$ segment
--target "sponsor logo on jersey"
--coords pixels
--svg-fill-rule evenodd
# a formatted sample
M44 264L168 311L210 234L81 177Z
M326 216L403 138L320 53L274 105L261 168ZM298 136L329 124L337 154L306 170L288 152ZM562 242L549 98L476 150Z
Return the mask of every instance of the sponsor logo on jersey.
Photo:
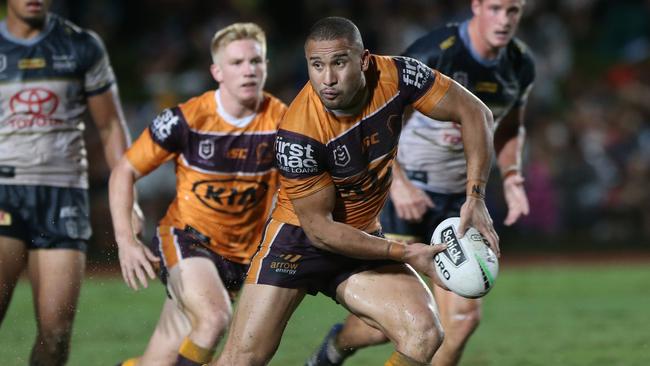
M214 154L215 150L215 145L213 140L203 140L199 142L198 154L201 158L206 160L211 158Z
M50 126L63 124L62 120L51 118L57 109L59 102L58 96L50 90L38 87L40 88L28 88L20 91L9 98L9 105L12 115L6 124L18 129L36 126Z
M407 85L412 85L420 89L424 88L425 83L431 75L431 69L419 61L411 58L403 58L405 67L402 71L402 78L403 82Z
M215 211L226 214L240 214L251 209L263 201L268 190L268 184L264 182L249 181L236 179L226 179L220 180L211 180L201 181L194 183L192 190L198 199L206 206Z
M451 261L453 265L457 267L467 261L467 257L462 248L455 232L453 226L449 226L441 231L441 239L443 243L447 244L447 249L442 252Z
M43 58L30 58L28 59L20 59L18 63L18 68L22 70L29 69L35 69L44 68L46 65L46 60Z
M346 145L338 145L333 151L335 165L340 167L344 167L348 165L351 159L350 154Z
M173 113L171 109L165 109L162 113L155 118L152 124L152 131L157 140L163 141L167 139L171 134L173 126L178 125L179 117Z
M452 46L455 42L456 41L456 37L457 36L453 35L449 37L442 42L441 42L439 46L441 50L445 50Z
M230 159L244 160L247 158L248 154L248 149L246 148L229 148L226 153L226 157Z
M56 70L61 70L70 71L76 69L76 61L74 55L53 55L52 58L53 63L52 67Z
M7 65L7 58L5 54L0 54L0 72L2 72L6 69Z
M278 136L275 143L276 151L276 159L279 169L288 173L300 174L309 173L317 173L319 170L318 163L315 157L315 152L314 148L310 143L299 141L290 141L282 136Z
M10 226L12 223L12 217L10 213L2 210L0 210L0 226Z
M59 216L62 219L67 218L76 217L80 216L79 211L79 207L75 206L63 206L60 211Z

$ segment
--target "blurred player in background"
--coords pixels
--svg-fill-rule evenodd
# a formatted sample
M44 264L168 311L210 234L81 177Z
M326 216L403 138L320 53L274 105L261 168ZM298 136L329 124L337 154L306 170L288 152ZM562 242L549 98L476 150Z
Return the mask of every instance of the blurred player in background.
M534 65L527 47L520 41L513 38L523 11L524 0L473 0L471 4L474 15L470 20L436 29L419 39L407 49L404 56L413 57L448 75L471 91L491 109L497 127L494 136L494 145L503 182L503 190L508 209L505 225L511 225L528 212L529 207L521 173L521 156L525 133L523 119L526 100L534 79ZM397 160L402 169L396 166L395 178L390 190L390 198L381 214L381 223L387 237L407 242L427 242L437 225L446 218L459 215L465 199L466 167L461 127L458 123L435 120L415 111L410 117L401 138ZM457 365L468 339L478 325L481 314L481 300L464 298L434 285L435 298L440 310L445 336L444 342L434 357L434 365ZM322 344L306 365L339 365L358 348L389 341L381 332L367 325L357 317L350 316L344 325L334 325Z
M446 246L415 243L408 245L382 238L378 216L387 196L391 181L391 167L396 154L404 108L411 105L432 118L460 121L468 157L469 197L463 208L462 227L472 225L480 229L498 252L498 240L483 200L484 184L489 172L492 151L491 114L483 103L445 76L410 58L372 55L364 48L359 29L346 18L331 17L320 20L312 27L304 45L310 80L292 103L280 125L276 142L276 159L281 175L281 188L277 205L266 227L262 243L251 265L224 350L216 364L222 365L265 365L275 352L288 319L306 294L324 293L387 334L397 348L386 365L427 365L443 339L431 292L413 270L419 270L437 281L432 257Z
M110 181L110 203L122 273L126 283L137 291L139 282L146 287L148 277L155 278L154 269L160 264L160 275L169 295L154 333L142 358L125 361L122 365L199 365L209 362L222 335L231 321L231 300L242 285L249 262L259 243L264 222L268 217L274 194L278 187L273 148L278 124L287 106L263 90L267 75L266 40L263 30L253 23L235 23L217 32L212 40L211 49L213 61L210 72L220 86L173 108L164 110L139 137L114 169ZM150 248L145 246L135 235L127 214L132 202L131 193L136 180L173 158L176 165L177 195L159 224Z
M91 235L89 212L87 161L83 137L84 113L88 110L99 132L108 166L114 167L130 142L119 100L115 77L103 44L97 35L48 12L51 1L31 0L8 0L6 17L0 25L0 321L4 318L20 273L26 267L32 287L37 324L37 335L29 361L29 365L63 365L68 358L71 333L86 260L87 241ZM134 204L133 200L124 213L126 219L130 221ZM137 218L134 230L140 230L142 218Z

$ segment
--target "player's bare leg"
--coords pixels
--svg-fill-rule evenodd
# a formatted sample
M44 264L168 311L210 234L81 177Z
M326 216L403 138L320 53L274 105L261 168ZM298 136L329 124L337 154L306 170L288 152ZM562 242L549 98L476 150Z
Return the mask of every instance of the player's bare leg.
M173 365L176 360L179 350L184 338L191 332L191 324L187 318L172 299L167 298L165 302L159 319L155 329L143 354L139 359L137 365L140 366L152 366Z
M68 358L74 318L82 281L84 275L86 255L82 251L70 249L40 249L28 251L28 272L32 287L36 316L38 333L30 358L30 365L64 365Z
M339 285L337 292L337 299L353 313L367 323L380 330L395 344L396 352L391 359L396 358L405 359L413 365L428 364L443 340L443 333L432 294L425 284L411 268L402 264L397 264L355 274Z
M213 262L206 258L194 257L181 260L178 264L171 268L169 275L169 288L172 296L181 310L187 318L191 326L191 330L183 340L181 345L177 349L178 357L174 364L193 362L199 364L209 362L219 341L224 334L230 322L232 314L232 308L229 295L220 278L217 270Z
M291 315L304 297L304 290L283 288L266 285L252 284L246 284L242 291L224 350L216 362L211 363L211 365L233 366L249 366L266 365L275 352L280 342L281 336Z
M435 298L440 308L441 319L446 335L443 344L434 356L432 365L437 366L453 366L458 365L464 348L468 340L479 324L481 316L481 299L467 299L434 285Z
M22 271L25 267L27 262L27 251L24 243L20 240L13 238L4 236L0 236L0 325L6 314L15 286Z

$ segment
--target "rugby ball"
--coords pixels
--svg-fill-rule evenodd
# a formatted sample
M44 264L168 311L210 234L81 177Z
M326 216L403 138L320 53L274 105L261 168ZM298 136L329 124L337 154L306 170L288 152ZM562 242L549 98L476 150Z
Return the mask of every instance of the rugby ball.
M458 233L460 217L453 217L445 220L437 226L431 239L431 244L447 243L447 249L434 256L435 267L438 277L451 291L465 298L480 298L489 292L493 287L498 274L498 259L484 238L477 229L470 227L461 239Z

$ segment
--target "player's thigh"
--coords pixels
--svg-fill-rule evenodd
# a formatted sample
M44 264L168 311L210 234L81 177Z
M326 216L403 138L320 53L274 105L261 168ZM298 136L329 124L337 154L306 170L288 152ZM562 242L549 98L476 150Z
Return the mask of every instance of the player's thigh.
M444 326L453 320L461 320L466 317L480 317L481 307L481 299L468 299L458 295L450 291L445 290L438 286L433 285L434 295L435 300L439 308L441 319Z
M4 236L0 236L0 321L3 317L7 308L17 281L20 274L26 265L26 257L27 251L23 241L12 237Z
M85 253L75 249L35 249L28 252L28 272L31 283L39 325L43 327L58 326L69 326L74 316L85 269Z
M163 306L161 314L155 329L143 354L139 361L138 366L150 366L173 365L177 357L178 351L184 339L191 331L191 326L187 318L172 299L167 298Z
M200 322L201 318L207 316L211 316L217 312L225 311L230 313L231 306L229 294L220 278L214 263L209 259L201 257L190 257L180 261L169 270L168 287L172 295L185 314L187 315L194 324Z
M228 337L225 352L234 358L239 354L256 354L263 358L272 355L278 345L285 327L291 315L303 299L305 294L304 290L257 284L245 284L242 290Z
M403 264L393 264L354 274L337 287L337 300L353 313L383 332L390 339L394 341L405 337L407 332L417 331L421 329L440 329L435 302L429 289L413 269Z

